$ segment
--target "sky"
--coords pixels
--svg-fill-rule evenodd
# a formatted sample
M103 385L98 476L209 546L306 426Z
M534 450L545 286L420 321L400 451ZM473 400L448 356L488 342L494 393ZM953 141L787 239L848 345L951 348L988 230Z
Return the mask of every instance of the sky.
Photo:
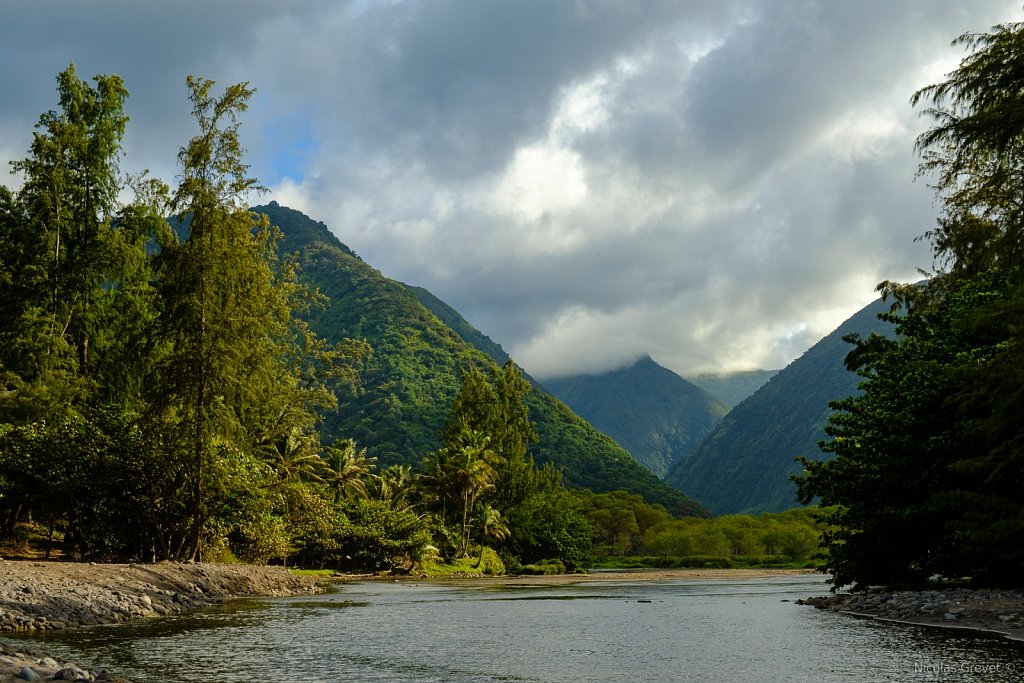
M123 172L149 171L174 186L177 152L195 132L184 81L189 74L212 79L221 87L244 81L257 89L240 128L251 170L270 190L252 204L275 200L325 222L344 243L388 277L430 289L507 350L535 378L614 370L645 354L681 374L783 367L875 297L878 281L914 281L933 266L928 244L915 239L934 226L939 211L926 178L916 179L915 138L930 125L908 102L917 89L943 79L966 54L951 42L959 35L1022 19L1022 0L460 0L180 0L155 4L132 0L5 2L0 17L0 163L25 157L40 114L57 106L56 75L73 61L81 77L118 73L130 92ZM17 175L0 181L16 188Z

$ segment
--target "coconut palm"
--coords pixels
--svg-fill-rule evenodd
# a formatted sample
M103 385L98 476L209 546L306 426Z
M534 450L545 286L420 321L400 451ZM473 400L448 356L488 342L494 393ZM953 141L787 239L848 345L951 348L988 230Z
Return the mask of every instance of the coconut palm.
M393 510L406 510L411 509L412 505L409 501L409 496L414 484L411 465L393 464L383 470L377 479L377 486L380 499L389 503Z
M338 505L343 497L357 497L365 499L368 495L366 484L366 479L374 477L372 473L376 462L376 458L367 458L366 448L358 449L353 439L337 440L332 446L325 448L324 459L326 463L325 481L334 494L334 504Z
M490 437L481 431L470 429L463 429L456 438L454 446L450 447L453 460L453 478L458 490L461 516L461 539L459 557L468 557L470 516L481 496L489 490L494 488L497 477L495 471L487 461L495 456L489 447Z
M449 502L455 503L458 497L458 487L456 479L456 466L455 449L442 448L427 455L424 459L424 472L419 475L419 482L425 497L440 504L441 520L447 522L448 518Z
M498 510L489 504L485 504L479 507L475 518L479 528L480 538L480 554L476 564L477 568L481 567L487 538L492 538L498 541L508 538L511 531Z

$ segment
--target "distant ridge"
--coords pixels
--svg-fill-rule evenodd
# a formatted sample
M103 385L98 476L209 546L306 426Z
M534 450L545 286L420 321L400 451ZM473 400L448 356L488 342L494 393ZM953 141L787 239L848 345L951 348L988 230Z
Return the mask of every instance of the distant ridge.
M801 470L794 458L799 455L822 460L818 442L826 438L824 428L830 413L829 401L855 394L861 378L845 368L844 359L852 347L841 338L855 332L865 336L872 331L892 335L892 326L877 319L877 314L888 310L889 305L878 299L852 316L731 411L691 457L676 464L666 476L666 482L687 492L715 514L779 511L797 506L795 485L788 478Z
M660 477L665 475L673 463L690 455L728 411L728 407L706 391L658 364L647 355L628 367L596 375L583 375L547 380L542 384L578 414L621 445L649 470Z
M720 400L731 408L737 405L755 392L780 371L776 370L754 370L723 373L708 373L684 377L689 381L705 390L710 394Z

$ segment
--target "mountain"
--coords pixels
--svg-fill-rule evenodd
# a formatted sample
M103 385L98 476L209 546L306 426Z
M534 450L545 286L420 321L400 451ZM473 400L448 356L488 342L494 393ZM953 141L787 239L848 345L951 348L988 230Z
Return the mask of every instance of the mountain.
M888 310L888 305L878 299L847 320L733 409L689 458L676 464L664 479L667 483L687 492L714 514L778 511L797 506L795 484L789 480L789 475L799 473L801 467L793 459L799 455L822 459L817 443L826 438L824 428L830 413L829 401L856 394L860 378L845 368L844 359L852 347L841 338L855 332L865 336L872 331L892 335L892 325L878 320L876 314Z
M731 408L737 405L767 383L779 370L755 370L724 373L706 373L684 378L703 389L716 398L720 400Z
M405 285L416 297L422 305L432 312L437 318L455 332L462 339L487 355L498 365L503 365L509 358L509 354L497 343L474 327L456 310L424 288L410 285Z
M495 367L495 360L474 345L487 338L445 304L442 312L460 329L458 333L420 302L421 297L442 305L432 294L387 278L342 244L324 224L274 202L251 210L265 214L282 231L281 254L297 254L302 278L330 298L326 307L310 316L311 327L331 342L347 338L367 340L374 350L361 369L361 385L354 393L339 392L339 409L323 416L324 438L352 437L383 465L419 463L426 454L440 446L438 437L459 386L461 368L471 363L485 369ZM550 461L562 470L566 485L604 492L623 489L640 495L649 502L662 504L677 514L704 514L702 509L678 490L671 488L641 466L630 454L544 391L533 390L526 399L540 441L530 450L539 465ZM488 350L496 354L497 344Z
M664 476L673 462L689 456L702 440L728 412L728 407L705 391L645 356L628 367L596 375L584 375L544 380L543 386L600 431L610 436L655 475Z

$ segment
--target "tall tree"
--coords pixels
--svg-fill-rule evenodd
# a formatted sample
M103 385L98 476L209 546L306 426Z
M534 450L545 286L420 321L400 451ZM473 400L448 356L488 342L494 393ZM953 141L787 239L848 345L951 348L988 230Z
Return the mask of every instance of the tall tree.
M160 279L160 316L157 329L170 350L158 369L153 388L151 417L169 449L183 455L189 464L189 511L183 549L185 557L199 557L210 515L208 494L219 447L227 445L249 452L263 451L268 459L280 459L290 445L314 438L315 408L330 405L332 397L302 358L318 349L316 339L291 314L306 291L296 284L294 268L276 258L277 235L264 216L251 213L244 204L248 194L262 188L249 174L239 136L239 118L254 91L245 83L228 86L220 96L212 95L213 81L189 77L187 83L199 131L179 153L182 176L171 204L188 236L180 242L172 234L156 260Z
M1019 324L1024 308L1024 50L1024 23L1002 24L986 34L966 34L955 41L971 52L946 80L916 92L913 103L931 102L925 113L935 125L917 139L921 175L932 175L944 213L928 235L939 271L923 287L883 283L879 289L895 298L903 315L891 316L899 335L896 340L859 339L847 362L865 377L862 396L835 402L824 450L837 456L827 463L804 462L806 471L797 481L801 497L836 506L827 515L836 528L825 534L829 569L837 586L923 579L934 574L994 583L1020 583L1024 566L1024 428L1019 417L1024 413L1024 331Z
M79 78L73 63L57 76L60 109L48 111L40 117L28 157L11 165L25 179L14 203L6 191L1 221L12 248L5 260L6 277L0 277L0 292L8 323L0 343L0 363L9 373L7 381L23 382L42 397L31 419L81 396L86 386L81 379L95 380L91 345L104 317L96 303L120 262L111 249L120 188L119 159L127 117L122 109L128 94L119 76L94 76L94 86Z
M937 257L953 273L973 273L998 264L1011 269L1021 266L1024 255L1024 127L1024 57L1024 23L1009 23L996 26L990 33L966 33L953 42L970 52L945 81L925 87L914 94L912 104L931 103L923 111L935 124L917 139L917 148L922 156L920 174L934 177L934 186L944 211L937 228L928 234Z

